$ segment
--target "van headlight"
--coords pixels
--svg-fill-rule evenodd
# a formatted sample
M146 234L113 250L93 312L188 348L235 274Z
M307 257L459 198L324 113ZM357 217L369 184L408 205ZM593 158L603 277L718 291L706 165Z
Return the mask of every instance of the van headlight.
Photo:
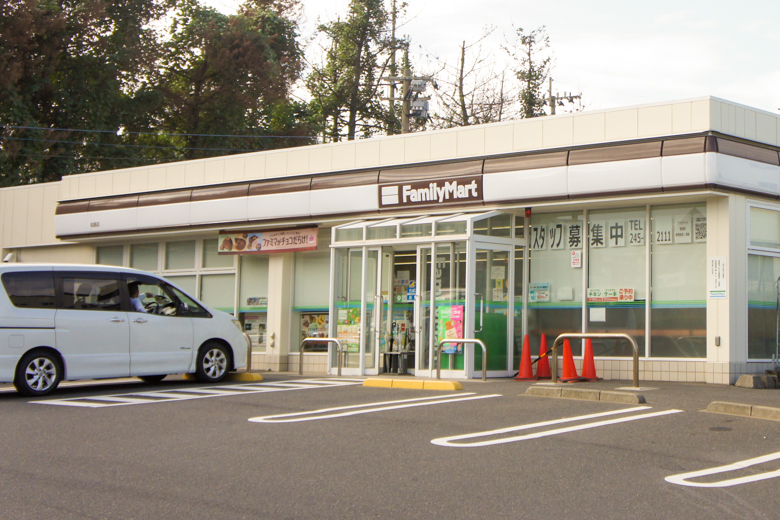
M239 320L234 318L235 319L232 319L233 324L236 326L239 331L243 333L243 329L241 324Z

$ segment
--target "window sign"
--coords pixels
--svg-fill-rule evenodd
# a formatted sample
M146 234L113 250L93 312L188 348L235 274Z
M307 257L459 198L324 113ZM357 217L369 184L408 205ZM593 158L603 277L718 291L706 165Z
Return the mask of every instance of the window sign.
M687 214L683 215L675 216L674 221L674 243L691 243L692 238L691 221L691 216Z
M568 231L568 247L571 249L582 249L582 225L579 223L573 223L568 225L567 229Z
M631 246L643 246L645 243L645 219L636 218L628 220L628 244Z
M654 220L655 226L654 243L662 245L671 244L673 243L673 219L670 217L659 217Z
M581 254L582 252L578 250L572 250L571 253L571 267L574 268L581 268L582 266L582 261Z
M607 222L608 243L610 247L621 247L625 246L626 231L625 222L624 220L611 220Z
M723 299L727 298L727 262L726 257L714 257L710 259L709 288L709 297L712 299Z
M529 301L534 302L550 302L550 283L529 283Z
M531 250L546 250L547 236L547 225L538 225L536 226L531 226Z
M605 221L594 221L590 223L589 236L589 248L601 248L606 247L605 225Z
M560 223L555 224L551 224L548 228L548 233L549 245L551 250L561 250L565 248L564 231L564 225Z
M446 339L455 339L463 337L463 328L464 306L460 305L448 306L438 306L438 340ZM462 344L444 344L443 352L449 354L462 353Z
M693 215L693 241L697 243L706 242L707 238L707 221L706 216L698 215Z

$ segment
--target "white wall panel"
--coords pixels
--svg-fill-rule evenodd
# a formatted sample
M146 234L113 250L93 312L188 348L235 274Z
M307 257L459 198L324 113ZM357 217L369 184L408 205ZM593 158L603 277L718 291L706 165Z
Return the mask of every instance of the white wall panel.
M706 182L705 163L705 158L704 154L693 154L689 155L661 157L663 187L693 185L702 185Z
M192 225L217 222L225 222L242 221L247 220L247 208L248 206L246 197L198 201L194 201L190 203L190 215Z
M248 197L247 202L247 217L249 220L283 218L302 216L308 216L310 203L308 190L299 192L281 193Z
M87 234L91 232L90 227L90 218L91 216L89 212L81 212L83 213L78 213L55 215L55 232L57 236L61 237L65 236Z
M570 194L598 193L655 188L662 187L661 162L661 157L626 161L619 161L570 166L568 168L568 185Z
M376 211L379 209L378 194L378 189L377 185L368 185L343 188L339 188L316 190L311 190L311 215L322 215L332 213L349 213L367 211Z
M137 207L137 225L138 229L144 229L183 226L190 224L190 202L150 206Z
M568 192L567 179L567 171L565 166L547 168L486 174L483 177L483 195L486 202L506 200L517 200L555 196L566 196Z
M124 208L120 209L88 212L85 214L89 216L90 233L103 233L111 231L124 231L137 229L137 214L138 208ZM96 227L91 227L92 222L96 224Z
M708 170L709 177L707 182L774 194L780 193L780 167L736 157L721 154L717 154L716 163Z

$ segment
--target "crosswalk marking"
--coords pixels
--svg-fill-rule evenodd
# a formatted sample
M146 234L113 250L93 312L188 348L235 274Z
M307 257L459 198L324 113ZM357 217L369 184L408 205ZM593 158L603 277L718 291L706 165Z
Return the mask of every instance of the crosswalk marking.
M217 386L205 388L187 388L138 392L101 396L90 396L71 398L29 401L34 404L93 408L99 408L178 401L271 392L302 390L321 388L330 388L363 384L362 380L346 379L306 379L283 382L264 382Z

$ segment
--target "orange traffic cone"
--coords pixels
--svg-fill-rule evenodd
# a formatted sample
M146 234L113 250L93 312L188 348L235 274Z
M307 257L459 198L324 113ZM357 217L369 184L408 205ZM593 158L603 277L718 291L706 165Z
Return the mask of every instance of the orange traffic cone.
M594 381L601 380L601 378L597 377L592 347L591 339L586 339L586 343L585 352L583 357L582 374L582 379L589 381Z
M531 361L529 339L528 335L525 335L523 343L523 347L521 355L521 361L519 371L514 380L518 381L537 380L533 375L533 369Z
M559 382L571 382L582 381L583 379L578 376L574 362L570 344L568 339L564 339L562 376Z
M541 337L539 356L540 356L537 362L537 370L536 375L537 379L552 379L551 372L549 362L549 358L546 354L547 350L547 343L545 334L542 334Z

